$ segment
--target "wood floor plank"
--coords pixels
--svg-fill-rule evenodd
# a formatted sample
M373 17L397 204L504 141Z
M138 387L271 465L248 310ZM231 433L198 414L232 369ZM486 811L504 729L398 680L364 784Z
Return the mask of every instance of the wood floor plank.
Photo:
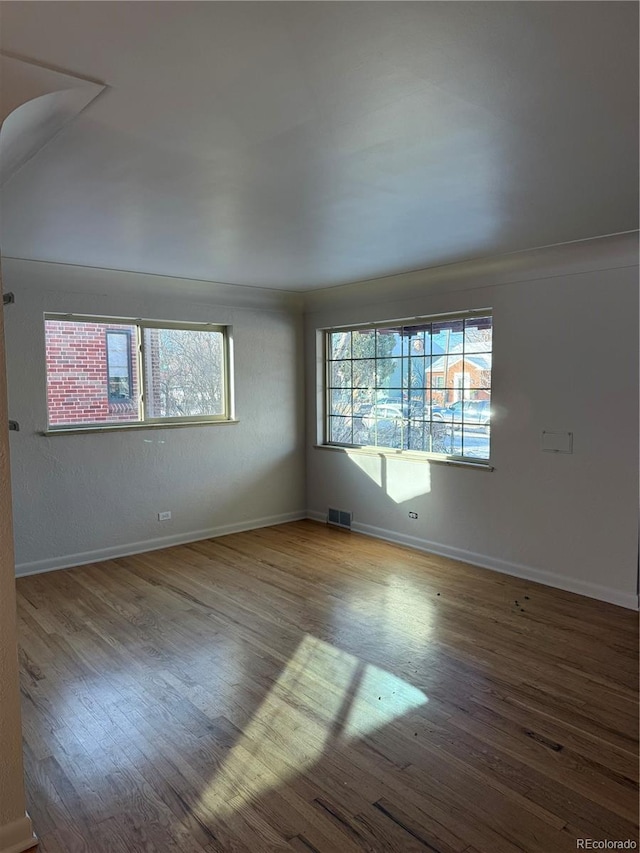
M575 849L578 837L638 841L638 615L607 604L304 520L17 580L27 793L42 853L288 853L383 853L561 853Z

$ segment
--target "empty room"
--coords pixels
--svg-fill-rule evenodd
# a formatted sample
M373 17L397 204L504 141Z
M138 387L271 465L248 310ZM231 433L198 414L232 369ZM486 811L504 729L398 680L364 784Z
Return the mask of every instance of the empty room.
M0 354L0 853L383 853L568 853L575 850L638 849L638 830L638 2L372 2L2 1L0 6L0 256L3 299Z

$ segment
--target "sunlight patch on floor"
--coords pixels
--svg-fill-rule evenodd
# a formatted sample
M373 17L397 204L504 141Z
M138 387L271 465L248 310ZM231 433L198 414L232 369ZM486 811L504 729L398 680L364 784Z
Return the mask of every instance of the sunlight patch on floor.
M324 751L333 747L344 748L345 742L369 734L429 701L424 693L404 680L310 635L306 635L249 722L201 797L195 811L205 822L213 817L223 818L244 807L266 792L299 775L319 761Z

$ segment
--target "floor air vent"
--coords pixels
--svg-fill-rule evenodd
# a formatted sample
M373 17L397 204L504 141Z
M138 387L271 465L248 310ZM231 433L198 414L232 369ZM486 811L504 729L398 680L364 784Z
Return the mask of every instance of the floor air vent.
M350 530L352 525L352 513L332 508L328 508L328 513L327 520L329 524L338 526Z

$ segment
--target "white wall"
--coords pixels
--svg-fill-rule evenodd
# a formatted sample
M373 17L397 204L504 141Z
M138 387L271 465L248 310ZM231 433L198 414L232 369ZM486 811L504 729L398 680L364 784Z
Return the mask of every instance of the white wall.
M526 253L314 292L306 297L306 393L303 385L300 304L288 294L155 277L13 260L3 261L5 288L17 294L6 326L10 415L21 422L21 432L11 435L17 565L19 573L77 563L303 515L324 519L328 505L353 511L356 529L629 606L637 603L638 385L638 303L636 238L631 236ZM492 472L358 456L313 447L317 441L316 328L489 306L495 311L493 399L497 413L492 434ZM42 313L57 311L234 324L238 425L42 437L46 416ZM540 433L544 428L574 432L574 454L565 456L540 452ZM304 396L307 404L306 503L303 416ZM171 509L173 521L157 523L156 512ZM409 520L408 511L418 512L418 521Z
M5 290L13 291L17 300L7 312L6 327L10 417L20 422L20 432L10 434L17 574L73 564L304 516L303 379L301 366L302 324L299 304L290 295L158 277L6 259L3 264ZM234 333L236 405L238 424L124 431L97 434L44 436L39 433L46 427L45 366L43 315L45 311L232 324ZM172 521L158 523L157 512L171 510Z
M636 237L632 236L534 252L340 288L311 296L306 324L307 387L314 388L317 359L314 330L322 327L492 306L494 314L493 422L491 461L496 470L489 472L435 463L399 461L315 448L319 401L313 392L308 395L307 505L312 516L323 519L329 506L353 512L356 529L628 606L637 605L638 515L638 279ZM574 432L574 453L567 455L541 452L540 437L542 429ZM408 511L418 512L418 520L409 520Z

